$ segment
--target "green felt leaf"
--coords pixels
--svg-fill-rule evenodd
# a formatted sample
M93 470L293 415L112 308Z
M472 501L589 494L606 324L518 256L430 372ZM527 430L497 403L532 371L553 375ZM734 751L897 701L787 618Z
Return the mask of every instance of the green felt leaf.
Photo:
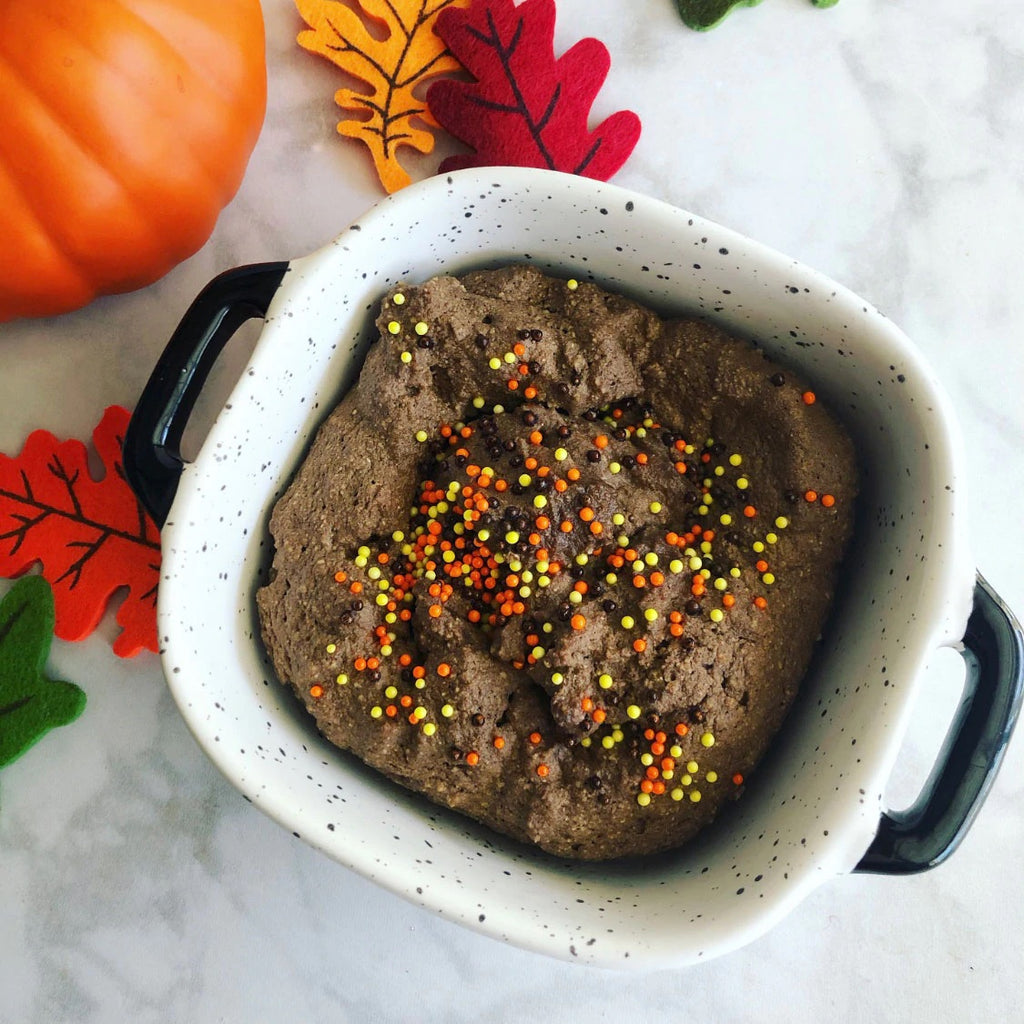
M44 671L52 640L55 621L54 599L50 584L40 576L27 576L18 580L0 604L0 767L12 762L51 729L74 721L84 709L86 696L76 684L47 678Z
M691 28L700 31L711 29L722 21L734 8L742 6L752 7L758 5L762 0L675 0L684 24ZM834 6L839 0L810 0L815 6L825 8Z

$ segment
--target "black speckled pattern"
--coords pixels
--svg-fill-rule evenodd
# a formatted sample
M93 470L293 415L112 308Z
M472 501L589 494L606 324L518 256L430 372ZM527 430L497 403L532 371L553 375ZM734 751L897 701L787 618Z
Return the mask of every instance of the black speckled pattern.
M700 962L759 936L815 886L855 865L874 835L883 790L924 660L937 644L959 640L969 609L974 575L963 524L959 441L943 395L905 336L870 305L813 271L693 215L601 182L524 169L490 169L434 178L391 196L321 251L291 264L253 358L195 462L187 467L165 530L159 621L166 672L175 697L200 744L247 798L298 837L429 910L508 942L576 962L643 968ZM266 520L318 423L347 387L370 340L374 308L392 283L514 261L622 291L661 310L703 314L803 371L852 429L865 473L860 525L833 630L784 732L743 798L703 839L678 853L611 865L568 864L516 845L410 796L322 740L297 702L273 679L258 639L253 595L270 559Z

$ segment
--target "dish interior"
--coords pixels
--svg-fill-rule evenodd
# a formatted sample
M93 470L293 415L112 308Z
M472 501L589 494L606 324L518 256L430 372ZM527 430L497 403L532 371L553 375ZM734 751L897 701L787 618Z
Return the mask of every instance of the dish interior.
M189 726L217 765L259 807L329 855L410 899L500 939L569 959L626 967L673 965L706 959L757 937L822 880L851 869L870 843L921 667L934 646L959 640L969 609L973 571L962 532L958 439L941 390L903 334L867 303L819 274L732 232L679 210L606 184L544 172L503 169L432 179L389 198L321 251L291 264L250 364L194 463L186 468L164 535L166 576L161 586L160 621L168 679ZM795 708L743 797L696 843L668 855L608 865L568 864L520 846L404 792L319 738L303 710L274 678L259 640L253 597L271 561L266 520L323 419L353 380L372 333L375 306L393 284L511 262L529 261L544 271L596 282L666 312L704 316L756 342L774 358L801 371L855 435L863 476L857 537L846 563L839 604Z

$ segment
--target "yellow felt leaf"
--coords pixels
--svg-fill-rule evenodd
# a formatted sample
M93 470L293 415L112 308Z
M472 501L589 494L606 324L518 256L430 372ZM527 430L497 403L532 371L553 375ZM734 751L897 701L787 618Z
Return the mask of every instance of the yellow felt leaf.
M427 79L457 70L461 67L432 29L438 14L447 7L465 7L471 0L355 0L351 6L338 0L295 0L297 8L310 29L300 32L296 40L303 48L322 56L366 84L367 92L342 87L335 95L336 104L355 115L339 122L338 133L362 141L369 147L380 180L390 194L410 183L410 178L396 159L396 150L405 145L425 154L433 150L434 138L430 132L413 124L414 119L435 125L423 101L414 96L414 90ZM373 32L367 27L370 20L375 23Z

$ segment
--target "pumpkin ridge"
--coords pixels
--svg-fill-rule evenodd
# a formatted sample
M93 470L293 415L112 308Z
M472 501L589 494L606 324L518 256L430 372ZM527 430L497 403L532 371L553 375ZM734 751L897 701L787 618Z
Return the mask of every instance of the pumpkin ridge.
M102 161L94 149L85 142L72 125L60 120L44 97L39 94L31 81L26 79L22 71L8 59L4 62L12 74L39 103L46 115L60 127L61 132L76 149L80 156L90 161L97 170L117 186L150 242L155 243L155 248L165 259L178 261L184 257L180 256L177 249L168 246L166 236L154 224L148 211L138 197L118 175ZM53 220L41 215L40 223L44 225L50 235L58 240L62 238L59 216ZM83 268L94 293L107 286L108 282L96 279L94 275ZM46 197L39 196L37 201L31 203L29 208L39 217ZM76 266L82 267L81 261L75 260L71 253L65 252L65 256ZM0 157L4 156L2 140L0 141Z

